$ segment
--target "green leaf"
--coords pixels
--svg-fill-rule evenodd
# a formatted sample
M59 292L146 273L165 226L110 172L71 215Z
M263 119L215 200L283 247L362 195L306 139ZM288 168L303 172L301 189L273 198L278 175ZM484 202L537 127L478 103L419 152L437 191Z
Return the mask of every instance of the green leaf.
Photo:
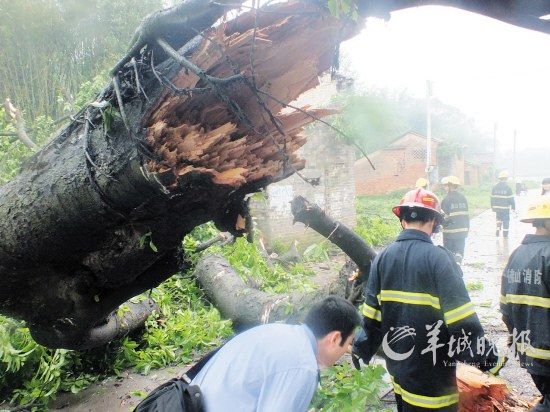
M142 398L145 398L147 395L147 393L143 390L135 390L129 393L131 394L129 395L138 397Z

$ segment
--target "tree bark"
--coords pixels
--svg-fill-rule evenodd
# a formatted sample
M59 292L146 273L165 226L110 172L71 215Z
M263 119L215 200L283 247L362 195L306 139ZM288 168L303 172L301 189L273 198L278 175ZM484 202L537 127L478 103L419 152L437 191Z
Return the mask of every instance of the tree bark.
M365 282L368 277L372 260L376 257L376 252L357 234L342 223L335 220L329 216L318 206L309 202L308 200L301 196L296 196L291 203L291 209L295 222L300 222L318 232L340 248L345 253L349 256L358 267L362 278Z
M303 292L297 291L286 294L271 294L247 286L225 259L215 255L208 255L200 260L195 269L194 274L201 284L209 298L226 318L232 319L236 326L244 328L269 322L283 321L294 322L302 321L310 307L330 294L344 296L346 278L332 271L320 272L312 279L317 288L311 292Z
M0 313L26 320L34 338L46 346L79 349L105 341L104 324L122 302L155 286L182 267L180 251L181 238L199 224L213 220L219 229L237 235L245 234L248 211L245 196L302 168L305 162L294 154L306 141L299 133L304 125L327 111L292 111L281 114L282 102L289 102L318 83L317 76L330 66L337 43L357 30L357 25L331 18L324 9L302 2L271 5L269 12L243 14L232 21L209 30L182 47L175 57L160 63L154 53L170 42L161 41L166 33L150 33L146 41L158 34L156 47L145 47L118 66L115 77L92 104L84 109L73 122L31 159L18 177L0 189ZM188 37L217 20L225 8L209 9L186 22ZM258 95L257 89L274 96ZM176 44L184 44L186 39L178 38ZM104 338L92 340L99 333ZM118 336L114 328L110 337ZM187 3L197 6L196 0Z

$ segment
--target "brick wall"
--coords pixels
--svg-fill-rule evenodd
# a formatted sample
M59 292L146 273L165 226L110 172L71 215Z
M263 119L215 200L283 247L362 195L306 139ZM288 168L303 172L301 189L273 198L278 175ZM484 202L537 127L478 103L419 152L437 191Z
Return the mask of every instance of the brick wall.
M477 186L478 186L480 181L479 176L479 167L476 165L472 164L468 162L464 162L464 182L463 180L464 185Z
M305 227L302 223L291 224L293 219L290 209L290 202L294 196L300 195L322 207L330 216L351 227L355 226L356 222L354 168L354 150L349 146L338 142L331 129L319 123L307 131L308 141L300 151L300 156L306 160L306 168L300 172L304 177L315 178L320 177L320 186L312 187L295 174L285 180L268 186L267 191L267 199L252 201L252 213L265 241L269 244L279 241L289 243L296 238L302 248L309 244L320 241L322 237L313 230Z
M360 159L355 162L355 183L357 195L381 194L399 190L414 188L416 181L419 177L425 177L426 139L422 136L409 132L388 146L369 155L376 169L372 169L367 159ZM432 142L432 164L436 164L437 141Z

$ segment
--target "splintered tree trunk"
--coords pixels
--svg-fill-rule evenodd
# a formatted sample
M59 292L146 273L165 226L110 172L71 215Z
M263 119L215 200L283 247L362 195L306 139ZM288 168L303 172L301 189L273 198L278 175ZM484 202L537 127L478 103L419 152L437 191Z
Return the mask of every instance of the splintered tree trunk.
M222 230L238 235L246 231L248 214L245 195L288 176L305 165L294 152L306 142L299 134L303 126L324 111L281 111L283 105L318 84L317 76L330 66L337 43L357 29L356 25L331 18L324 9L300 1L270 6L269 12L246 12L230 22L208 29L227 9L204 2L200 12L183 18L180 37L162 31L174 28L160 24L138 36L131 55L117 66L114 78L93 103L84 109L64 130L30 160L16 179L0 188L0 313L27 321L34 339L47 346L79 349L100 345L120 335L122 326L136 325L153 303L131 306L135 313L131 321L112 320L115 309L125 301L159 284L184 265L179 249L182 238L196 226L211 220ZM158 56L170 57L170 40L176 47L186 44L164 62ZM188 43L189 38L205 28L204 33ZM196 8L200 2L193 0L186 2Z

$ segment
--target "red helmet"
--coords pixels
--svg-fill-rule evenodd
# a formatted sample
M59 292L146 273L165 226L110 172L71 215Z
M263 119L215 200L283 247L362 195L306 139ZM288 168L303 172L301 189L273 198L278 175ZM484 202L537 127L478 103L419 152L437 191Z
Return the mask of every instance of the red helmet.
M441 219L443 217L441 213L440 207L440 203L438 197L432 192L422 188L417 188L406 193L401 200L399 205L395 206L392 210L394 214L399 218L401 214L401 207L416 207L425 209L430 210L436 213L437 217Z

